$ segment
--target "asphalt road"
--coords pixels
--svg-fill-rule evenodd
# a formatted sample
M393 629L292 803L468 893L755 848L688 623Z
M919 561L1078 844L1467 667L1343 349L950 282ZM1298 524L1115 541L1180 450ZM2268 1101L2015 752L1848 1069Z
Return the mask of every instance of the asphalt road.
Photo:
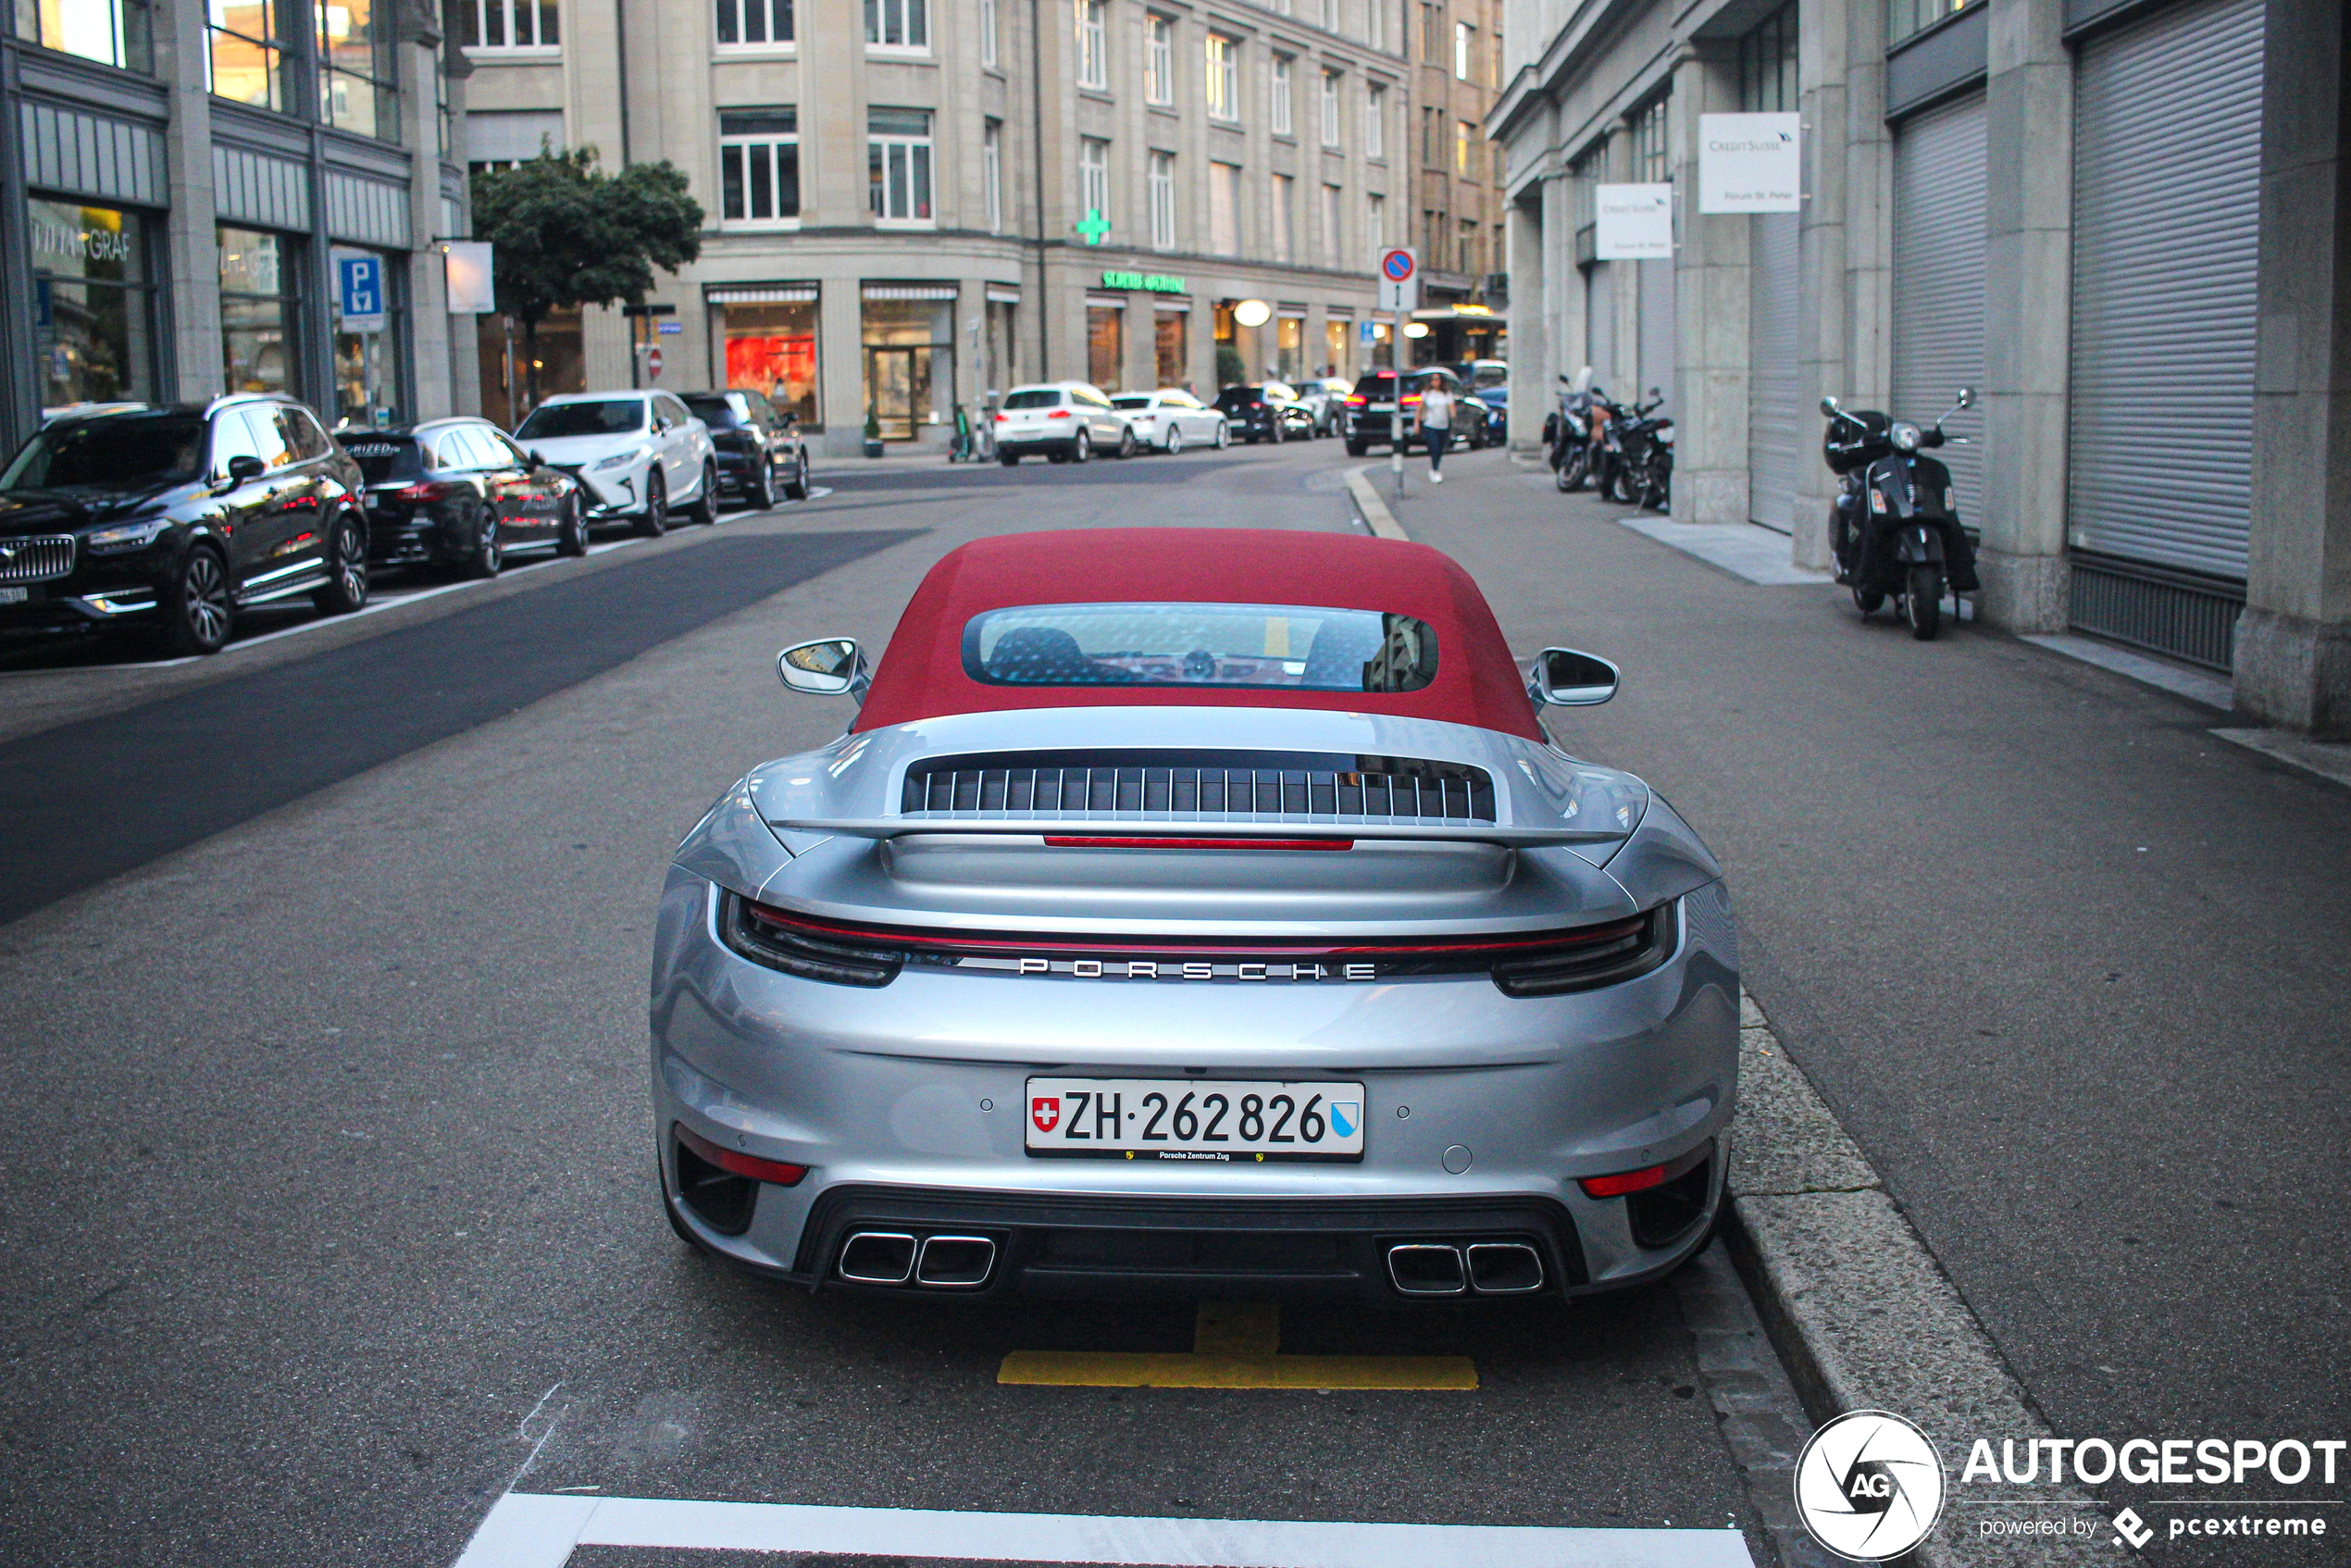
M920 573L949 546L989 530L1158 522L1351 529L1332 443L1010 473L883 467L841 476L834 497L653 551L563 567L385 634L206 667L200 684L8 742L0 767L37 809L6 842L15 920L0 927L1 1113L15 1129L0 1164L0 1561L58 1565L449 1563L507 1488L641 1497L1099 1514L1645 1528L1739 1525L1766 1551L1723 1428L1723 1406L1674 1289L1471 1318L1293 1313L1284 1350L1471 1355L1476 1391L1297 1394L999 1388L995 1365L1011 1350L1186 1349L1189 1308L1002 1307L943 1314L801 1295L720 1270L678 1246L657 1213L643 1091L645 961L653 898L677 837L747 765L836 734L847 710L778 691L774 650L806 635L884 639ZM613 1568L645 1556L584 1547L573 1561Z

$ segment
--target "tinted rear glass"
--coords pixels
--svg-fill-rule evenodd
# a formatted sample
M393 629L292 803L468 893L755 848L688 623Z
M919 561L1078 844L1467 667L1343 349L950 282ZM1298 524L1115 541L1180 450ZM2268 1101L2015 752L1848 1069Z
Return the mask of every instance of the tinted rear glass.
M543 405L533 412L516 433L524 440L627 434L642 429L645 423L645 404L642 399L616 399Z
M1261 402L1260 389L1254 387L1231 387L1221 390L1216 398L1216 407L1229 409L1253 405Z
M407 436L360 435L341 437L343 450L356 461L367 483L374 484L416 479L424 471L417 442Z
M205 424L201 417L183 414L122 416L56 425L39 431L19 453L0 479L0 491L90 485L121 488L195 480L203 469Z
M1007 409L1026 409L1057 407L1062 405L1064 394L1058 389L1014 391L1006 397L1002 406Z
M711 430L739 429L745 423L726 398L716 395L687 395L683 401L693 415L701 418Z
M1113 407L1125 410L1138 410L1149 407L1151 404L1151 398L1147 395L1130 395L1112 398Z
M1435 629L1413 616L1359 610L1227 604L1133 603L1027 606L988 611L968 622L962 644L965 673L981 683L1003 686L1179 686L1190 688L1264 688L1335 691L1402 692L1427 687L1437 673L1437 649Z

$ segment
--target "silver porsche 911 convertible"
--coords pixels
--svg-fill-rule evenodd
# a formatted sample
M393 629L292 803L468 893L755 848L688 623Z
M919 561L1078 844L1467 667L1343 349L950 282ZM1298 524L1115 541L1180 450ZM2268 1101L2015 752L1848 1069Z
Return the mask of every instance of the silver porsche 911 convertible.
M1395 1304L1610 1290L1661 1275L1705 1244L1719 1203L1736 1091L1737 947L1723 872L1691 830L1639 778L1573 758L1538 723L1538 708L1606 702L1618 672L1593 655L1550 648L1522 672L1468 574L1427 546L1301 530L1120 529L1015 535L962 546L930 570L875 666L847 640L802 642L778 659L788 687L857 700L855 721L833 744L753 768L694 828L677 852L660 904L651 983L652 1099L668 1217L689 1242L759 1271L812 1287L912 1294L1328 1298Z

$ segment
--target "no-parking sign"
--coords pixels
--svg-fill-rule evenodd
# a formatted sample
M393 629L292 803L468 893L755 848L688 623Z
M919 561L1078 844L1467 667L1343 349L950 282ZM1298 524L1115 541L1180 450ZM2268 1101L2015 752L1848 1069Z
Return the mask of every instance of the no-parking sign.
M1408 247L1389 247L1381 252L1377 262L1378 283L1378 309L1389 312L1406 311L1417 308L1420 301L1420 282L1415 251Z

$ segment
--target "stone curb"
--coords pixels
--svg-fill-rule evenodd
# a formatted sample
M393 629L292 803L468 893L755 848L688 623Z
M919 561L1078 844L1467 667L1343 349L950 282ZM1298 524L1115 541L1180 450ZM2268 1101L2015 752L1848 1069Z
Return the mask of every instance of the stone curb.
M1348 491L1375 535L1380 538L1403 541L1409 538L1367 477L1374 470L1368 466L1349 470L1345 477Z

